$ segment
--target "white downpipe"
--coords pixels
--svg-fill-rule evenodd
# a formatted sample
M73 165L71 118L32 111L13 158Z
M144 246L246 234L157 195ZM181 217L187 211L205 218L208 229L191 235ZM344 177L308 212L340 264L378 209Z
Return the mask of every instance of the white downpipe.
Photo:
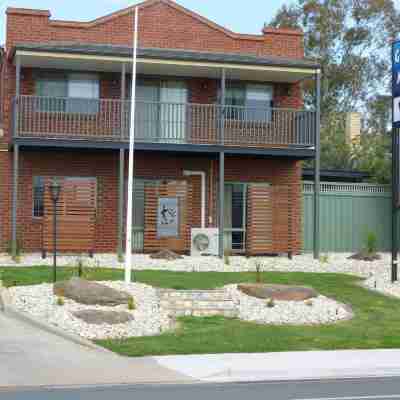
M200 176L201 178L201 228L205 228L206 212L206 173L202 171L194 171L184 170L183 173L184 176Z
M131 282L132 260L132 234L133 200L134 161L134 151L135 129L135 111L136 89L136 77L137 55L138 31L138 21L139 7L135 8L134 26L133 49L132 83L131 84L131 108L130 123L129 152L128 175L128 182L127 193L128 191L127 208L126 235L126 246L125 269L125 282Z

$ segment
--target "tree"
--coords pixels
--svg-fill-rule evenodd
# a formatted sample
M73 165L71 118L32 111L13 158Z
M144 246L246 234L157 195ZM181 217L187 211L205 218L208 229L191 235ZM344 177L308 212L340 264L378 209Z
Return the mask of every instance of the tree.
M379 182L390 180L390 147L388 143L389 138L374 137L388 132L388 109L387 96L390 90L391 41L397 38L400 32L400 12L396 8L393 0L297 0L297 2L281 8L269 24L274 27L301 28L304 32L306 56L318 59L322 69L321 125L321 167L326 168L365 168ZM363 112L363 133L361 141L357 148L346 143L344 135L344 126L338 123L338 115L354 111ZM307 98L314 97L312 86L304 86L308 88ZM377 168L376 174L372 168ZM386 172L380 168L387 168Z
M287 6L283 6L268 25L276 27L302 28L305 35L305 51L307 56L316 58L320 61L323 72L323 82L322 111L324 115L328 115L331 111L339 112L360 110L368 99L381 91L386 92L389 88L390 58L390 44L398 35L400 31L400 12L395 8L393 0L299 0L294 4Z

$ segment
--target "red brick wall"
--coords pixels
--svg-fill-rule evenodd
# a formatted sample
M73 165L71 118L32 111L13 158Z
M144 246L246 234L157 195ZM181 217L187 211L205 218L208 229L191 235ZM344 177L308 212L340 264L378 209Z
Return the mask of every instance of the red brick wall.
M33 176L94 176L98 178L98 201L95 252L116 252L117 241L118 152L104 151L105 152L53 151L44 152L36 151L21 151L20 168L18 214L18 236L22 239L24 251L37 251L41 249L42 220L32 217ZM245 182L267 182L273 185L289 187L291 199L288 212L293 220L292 230L295 238L292 244L293 251L299 252L301 248L301 227L300 223L301 205L300 163L289 159L266 159L226 156L226 181ZM191 197L190 226L196 227L200 226L200 181L198 177L188 178L183 177L183 170L205 171L208 178L213 157L199 156L195 157L184 155L179 156L156 153L137 152L135 156L136 176L149 179L187 180L190 185ZM2 232L1 249L4 250L10 239L11 199L10 191L2 190L4 205L2 216ZM11 165L11 153L3 152L0 156L0 167ZM213 183L217 186L218 176L218 168L214 168ZM207 197L207 222L209 215L210 205ZM5 187L11 187L11 182L2 183ZM207 194L210 187L209 180L207 179Z
M140 10L140 46L234 53L281 56L300 59L304 57L303 40L302 35L294 31L266 29L262 35L244 35L236 34L218 26L168 0L149 1ZM21 165L19 219L24 245L28 249L37 249L40 235L40 224L31 217L32 175L51 174L67 175L64 167L68 164L68 175L101 175L99 192L101 205L99 209L98 250L114 250L116 245L116 217L114 204L116 197L116 175L117 157L109 153L75 152L67 153L52 152L44 153L21 153ZM18 9L9 9L7 13L6 48L8 55L15 43L28 42L35 43L66 42L121 45L130 46L132 42L133 9L127 9L88 23L61 21L52 20L48 11L33 11ZM300 187L300 167L293 161L278 160L250 161L244 166L244 160L240 160L239 166L227 158L227 179L238 180L266 179L270 181L290 180L294 187ZM211 159L199 158L162 156L154 154L137 157L138 172L144 176L153 177L158 174L173 178L180 177L182 168L209 170ZM0 249L4 249L10 236L11 172L11 153L1 152L0 157L0 200ZM12 98L15 93L15 67L9 59L2 72L4 99L3 106L5 135L0 140L0 149L11 141ZM218 84L217 80L198 79L189 81L190 102L211 103L216 100ZM301 107L300 85L294 85L291 90L275 89L275 104L284 107ZM118 98L120 94L119 74L102 74L101 93L102 98ZM33 70L22 69L22 94L32 94L34 89ZM294 209L298 208L298 218L300 218L300 209L295 200ZM213 214L215 219L215 187L214 190ZM194 220L198 223L200 216L195 216ZM216 163L213 170L218 171Z

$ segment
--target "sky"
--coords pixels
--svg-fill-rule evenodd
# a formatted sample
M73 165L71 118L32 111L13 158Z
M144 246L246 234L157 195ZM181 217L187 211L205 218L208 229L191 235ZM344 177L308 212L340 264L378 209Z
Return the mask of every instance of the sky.
M289 4L291 0L246 0L245 2L237 0L177 0L177 3L198 13L219 24L239 33L260 33L264 22L268 21L282 4ZM7 7L17 7L43 9L50 10L53 19L59 19L88 21L128 6L138 3L140 1L134 0L0 0L0 44L4 44L5 26L5 11Z

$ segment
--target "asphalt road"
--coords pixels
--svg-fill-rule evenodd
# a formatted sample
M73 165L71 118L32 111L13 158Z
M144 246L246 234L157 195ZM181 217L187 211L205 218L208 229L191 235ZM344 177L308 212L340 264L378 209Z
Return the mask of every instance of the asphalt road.
M0 390L0 400L68 400L72 399L87 400L130 400L134 399L147 400L161 399L166 400L203 400L208 399L229 400L242 399L251 400L255 399L270 400L400 400L400 376L391 378L380 378L298 382L294 381L288 382L274 382L213 384L157 385L150 385L89 387L36 389L32 390L27 389L20 391L16 390Z

